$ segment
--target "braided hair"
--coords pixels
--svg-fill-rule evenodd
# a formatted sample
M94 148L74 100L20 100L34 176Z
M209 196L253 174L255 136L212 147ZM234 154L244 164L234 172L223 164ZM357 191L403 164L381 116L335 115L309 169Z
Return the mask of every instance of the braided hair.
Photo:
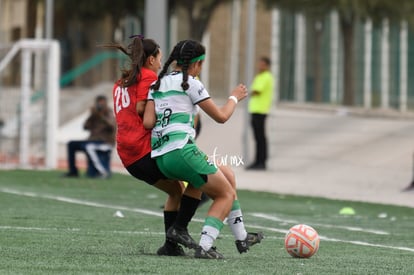
M144 65L147 59L151 56L156 57L160 52L160 46L152 39L145 39L141 36L134 36L132 41L126 48L120 44L116 44L104 45L104 47L109 48L118 49L129 57L131 62L129 68L122 69L122 74L119 85L126 87L130 86L136 83L141 74L141 69Z
M205 54L205 47L200 43L194 40L183 40L176 44L171 53L163 68L159 74L158 79L151 87L154 91L160 88L160 82L167 72L170 65L175 61L177 62L177 66L180 66L183 74L183 81L181 87L185 90L189 89L188 78L188 69L191 63L192 59L200 56Z

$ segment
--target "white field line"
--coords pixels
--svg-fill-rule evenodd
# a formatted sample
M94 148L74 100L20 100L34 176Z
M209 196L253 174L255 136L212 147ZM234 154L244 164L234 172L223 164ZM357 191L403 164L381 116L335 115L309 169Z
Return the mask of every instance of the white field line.
M100 208L105 208L109 209L129 211L144 214L161 217L163 217L163 214L159 212L138 208L132 208L123 206L106 204L82 200L71 198L59 196L40 194L32 192L19 191L17 190L6 188L0 188L0 192L5 193L17 195L30 197L48 199L63 202L80 205L89 206Z
M414 252L414 249L405 247L398 247L367 243L367 242L343 240L331 238L320 236L321 240L335 242L340 242L347 243L364 246L398 250L401 250L410 252ZM46 228L32 227L10 226L0 226L0 230L10 230L19 231L17 230L26 231L39 231L52 232L61 231L78 232L82 232L83 230L76 228ZM164 235L166 232L141 231L125 231L115 230L113 231L98 231L98 233L122 234L127 235ZM287 230L283 230L274 228L270 228L261 226L248 226L253 228L282 233L287 232ZM266 236L265 239L272 239L283 240L285 237L270 236ZM220 234L221 237L229 238L233 238L233 235L224 234Z
M42 194L32 192L22 191L17 190L8 188L0 188L0 192L5 193L22 196L37 198L48 199L63 202L80 205L89 206L100 208L104 208L117 210L121 210L139 213L154 216L163 217L163 213L158 212L140 208L134 208L117 205L105 204L77 199L59 196ZM198 219L192 219L192 221L203 222L205 220Z
M333 228L342 229L350 231L356 231L380 235L389 235L389 233L384 231L372 229L368 229L357 227L345 226L326 224L312 223L311 226L316 226L328 228ZM303 223L295 220L285 220L273 215L270 215L262 213L248 213L251 215L255 217L262 218L268 220L286 223L292 224L296 224Z
M12 230L31 231L70 231L77 232L81 230L78 228L49 228L31 227L12 226L1 225L3 226L0 226L0 230Z
M10 226L3 225L2 227L0 224L0 230L23 231L34 231L55 232L59 231L74 232L78 232L82 233L83 232L88 233L93 232L91 231L86 231L79 228L63 228L47 227L43 228L35 227ZM95 233L115 234L124 235L158 235L162 236L165 235L165 232L145 231L133 231L111 230L100 230L98 231L93 231L95 235ZM227 238L233 238L233 235L227 234L220 234L220 237ZM284 237L270 236L266 239L284 239Z
M15 195L46 199L80 205L111 209L129 211L153 216L162 217L162 213L139 208L133 208L122 206L115 205L111 205L76 199L66 197L42 194L31 192L26 192L8 188L0 188L0 192ZM365 242L357 241L343 240L325 237L320 235L321 240L346 243L364 246L374 247L414 252L414 248L389 246L378 244L373 244ZM283 229L262 226L256 225L246 225L247 227L252 228L285 234L287 233L287 230ZM12 229L13 227L4 226L0 228L1 229ZM191 221L203 222L203 220L199 219L194 219ZM35 228L30 230L41 230L43 229L34 227ZM21 227L21 230L24 230L24 227ZM113 231L116 232L121 232L119 231Z

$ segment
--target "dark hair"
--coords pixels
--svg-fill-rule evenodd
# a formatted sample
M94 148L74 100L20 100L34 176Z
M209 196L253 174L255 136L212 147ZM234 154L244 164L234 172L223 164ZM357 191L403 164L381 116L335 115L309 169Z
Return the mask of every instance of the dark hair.
M262 61L268 66L272 65L271 64L271 61L269 57L263 56L259 59Z
M183 75L183 81L181 87L185 90L189 89L188 78L188 68L191 63L191 59L201 56L205 54L205 47L200 43L194 40L183 40L176 44L171 53L163 68L159 74L158 80L150 87L155 90L159 89L161 79L163 78L172 62L177 61L177 66L181 67Z
M116 44L104 45L104 47L109 48L117 49L121 51L129 57L131 62L130 67L126 69L122 69L122 76L119 84L126 87L130 86L136 83L138 78L141 73L141 69L145 63L148 57L152 56L156 57L160 52L160 46L152 39L145 39L141 36L134 36L132 41L126 48L120 44Z

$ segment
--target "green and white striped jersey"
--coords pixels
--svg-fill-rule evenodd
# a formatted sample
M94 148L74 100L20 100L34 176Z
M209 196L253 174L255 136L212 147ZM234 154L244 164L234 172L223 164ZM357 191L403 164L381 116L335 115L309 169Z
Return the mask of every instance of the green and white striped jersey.
M195 136L194 123L194 118L199 110L198 103L209 98L209 94L200 81L191 76L188 77L189 90L184 91L181 86L183 75L181 72L173 72L168 75L164 76L161 80L160 88L155 91L151 89L148 96L148 100L153 100L155 104L156 119L156 124L152 131L151 139L152 151L152 157L156 157L167 153L174 150L183 148L189 139L193 140Z

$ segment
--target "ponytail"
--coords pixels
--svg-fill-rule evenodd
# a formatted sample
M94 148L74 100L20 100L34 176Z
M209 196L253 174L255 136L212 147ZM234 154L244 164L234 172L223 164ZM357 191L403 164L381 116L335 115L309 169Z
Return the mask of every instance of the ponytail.
M164 65L160 73L159 73L157 81L151 86L151 89L156 90L158 90L160 86L161 77L162 78L163 78L165 74L166 74L171 63L175 60L173 56L171 55L167 61Z
M122 74L119 85L126 87L130 86L136 83L141 74L141 70L145 63L148 57L155 56L159 54L159 46L154 40L150 39L145 39L140 35L137 35L129 37L134 39L132 41L126 48L119 44L112 44L102 45L106 48L118 49L130 58L130 65L128 69L122 69Z
M189 89L188 78L188 69L190 65L194 62L204 59L205 51L205 47L198 42L193 40L183 40L176 44L163 68L158 77L158 79L151 87L151 89L155 90L159 89L161 80L167 72L169 67L173 61L177 61L177 65L181 67L181 70L183 74L183 80L181 84L182 89L185 91Z

